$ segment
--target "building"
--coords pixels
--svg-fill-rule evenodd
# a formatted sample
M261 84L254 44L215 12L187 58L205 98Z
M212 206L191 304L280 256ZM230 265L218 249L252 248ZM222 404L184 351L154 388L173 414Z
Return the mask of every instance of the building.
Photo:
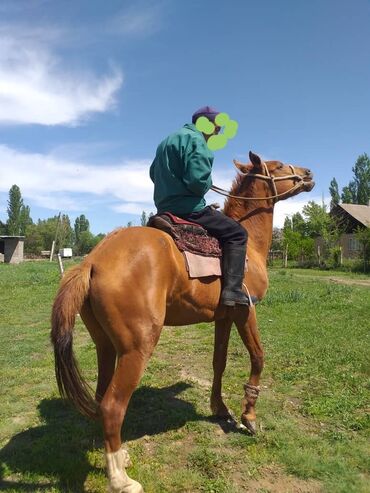
M339 245L341 248L341 254L343 259L357 258L361 256L362 250L361 244L356 237L356 230L370 227L370 205L346 204L338 204L331 210L330 214L337 219L337 223L342 231L339 241ZM322 253L324 253L324 244L323 239L320 237L316 239L316 246L320 247Z
M0 261L7 263L12 263L17 264L23 261L24 243L24 236L0 236Z

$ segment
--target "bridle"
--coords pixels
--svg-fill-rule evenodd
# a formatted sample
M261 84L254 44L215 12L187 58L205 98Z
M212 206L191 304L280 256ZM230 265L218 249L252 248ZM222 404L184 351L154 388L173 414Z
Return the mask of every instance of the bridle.
M254 177L261 180L268 181L272 189L273 195L266 197L248 197L232 195L228 191L218 187L214 185L211 186L211 189L216 192L227 197L242 200L273 200L273 204L277 203L277 199L290 193L296 190L304 181L302 177L296 173L295 169L293 165L289 165L292 174L287 175L279 177L275 177L271 175L266 164L267 163L262 162L263 167L265 174L251 173L247 173L246 176L250 177ZM277 193L276 182L279 181L283 181L286 180L298 180L298 182L286 191L280 194Z

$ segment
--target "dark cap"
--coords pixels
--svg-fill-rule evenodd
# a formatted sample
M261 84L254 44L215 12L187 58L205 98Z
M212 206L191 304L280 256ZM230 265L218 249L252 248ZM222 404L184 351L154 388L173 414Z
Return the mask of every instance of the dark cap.
M216 117L220 112L214 108L209 106L205 106L197 110L192 116L192 123L195 124L197 119L202 116L203 116L207 117L210 121L214 122L214 121Z

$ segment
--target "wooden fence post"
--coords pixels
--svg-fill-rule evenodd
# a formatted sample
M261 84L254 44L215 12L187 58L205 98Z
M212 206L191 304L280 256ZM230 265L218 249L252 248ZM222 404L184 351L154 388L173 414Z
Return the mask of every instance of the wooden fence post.
M288 243L286 246L284 258L284 267L287 268L288 264Z

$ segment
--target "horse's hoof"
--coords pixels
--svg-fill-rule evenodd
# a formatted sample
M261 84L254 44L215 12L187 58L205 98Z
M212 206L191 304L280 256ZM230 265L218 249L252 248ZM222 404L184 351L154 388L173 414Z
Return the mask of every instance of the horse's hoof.
M255 435L257 431L256 421L254 420L250 420L242 416L241 418L241 422L242 421L238 427L239 429L244 430L251 434L251 435Z

